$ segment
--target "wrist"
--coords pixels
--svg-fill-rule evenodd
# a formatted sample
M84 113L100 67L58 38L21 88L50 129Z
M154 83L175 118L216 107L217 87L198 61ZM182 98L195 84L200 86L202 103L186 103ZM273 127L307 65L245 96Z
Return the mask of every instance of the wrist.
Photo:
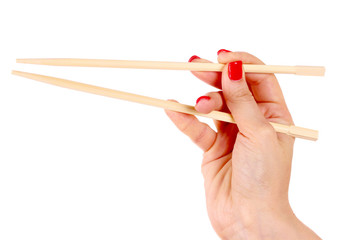
M320 239L315 233L301 222L295 215L289 206L285 205L285 206L265 208L257 208L254 210L246 207L245 210L240 212L240 221L225 229L220 235L223 240L244 240L248 239L252 240L271 239L288 239L292 240L299 239Z

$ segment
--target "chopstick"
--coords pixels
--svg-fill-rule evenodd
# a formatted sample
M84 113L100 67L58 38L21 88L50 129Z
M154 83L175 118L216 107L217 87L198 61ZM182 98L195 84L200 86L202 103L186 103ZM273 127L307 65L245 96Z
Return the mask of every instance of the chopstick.
M70 89L94 94L143 104L153 106L178 112L210 118L231 123L235 123L235 122L231 114L218 111L213 111L208 114L204 114L197 112L193 106L182 104L175 102L153 98L111 89L101 87L53 77L31 73L16 71L12 71L12 74L18 76L46 83L61 87ZM277 132L286 134L298 138L310 140L318 140L318 131L291 125L286 125L275 123L270 123Z
M16 63L35 64L41 65L62 66L91 67L123 68L150 69L180 70L201 71L214 71L218 72L222 71L225 65L218 63L204 63L182 62L173 62L151 61L140 61L118 60L88 59L60 58L35 58L31 59L17 59ZM243 64L245 73L281 73L301 75L312 76L323 76L325 72L325 68L321 66L293 66L271 65L265 65Z

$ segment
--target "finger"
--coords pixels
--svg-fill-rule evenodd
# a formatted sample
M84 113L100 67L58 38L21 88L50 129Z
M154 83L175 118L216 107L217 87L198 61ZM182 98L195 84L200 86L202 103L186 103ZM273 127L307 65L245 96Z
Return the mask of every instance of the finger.
M213 111L222 111L224 108L224 103L223 99L222 92L210 92L198 98L196 102L195 109L199 112L207 114Z
M251 91L255 99L263 113L266 118L273 122L285 124L293 124L293 120L285 102L283 94L278 82L274 74L264 74L246 73L246 80ZM248 53L244 52L229 52L225 51L218 55L218 61L224 63L240 60L245 63L252 64L264 64L261 60L254 56Z
M259 108L251 92L250 91L245 79L245 74L240 60L235 62L231 62L224 67L222 77L222 81L223 93L228 107L231 112L238 127L240 131L244 136L249 137L253 137L257 131L259 131L264 128L269 129L273 129L269 123L264 117Z
M221 89L221 73L219 72L201 71L192 71L193 75L194 75L201 80L210 85L217 88ZM203 59L195 55L189 59L189 62L208 63L210 63L210 61Z
M172 111L168 110L164 110L168 116L181 132L182 132L186 135L197 145L205 152L213 145L216 138L216 132L212 129L206 124L199 121L195 116L187 114Z
M229 112L225 103L222 91L218 92L212 92L208 93L205 95L198 98L196 102L195 109L199 112L207 114L213 111L218 111ZM216 120L214 120L214 123L216 127L217 131L221 131L225 128L223 127L229 124L229 123L224 122Z
M277 103L284 107L286 107L285 101L280 87L278 82L274 74L264 74L250 73L246 73L246 80L249 85L254 97L257 102L270 102ZM261 60L254 56L248 53L244 52L221 52L218 56L218 61L225 64L231 62L237 61L241 61L246 64L265 64Z

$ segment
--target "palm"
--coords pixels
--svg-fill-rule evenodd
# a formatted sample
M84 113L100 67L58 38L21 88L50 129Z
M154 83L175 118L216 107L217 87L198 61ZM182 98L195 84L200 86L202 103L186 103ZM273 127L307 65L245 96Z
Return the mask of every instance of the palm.
M213 226L217 231L230 225L236 220L232 210L233 206L231 196L232 191L231 187L232 175L232 152L235 142L238 130L235 124L225 124L225 126L221 126L221 130L218 130L217 137L212 147L204 155L202 167L202 172L204 176L208 214ZM223 148L223 146L227 146L227 148Z
M237 206L237 198L249 191L251 186L256 184L251 177L247 176L250 171L247 161L252 161L255 159L246 159L250 154L251 149L248 149L239 132L237 125L220 122L216 122L217 131L215 140L212 146L204 154L202 168L202 172L204 176L208 214L214 227L217 231L221 231L229 226L231 226L239 221L239 217L234 214L237 211L233 211ZM271 121L278 117L273 111L275 107L275 103L258 103L259 106L266 118ZM232 160L233 152L236 152L235 163L238 162L242 163L238 171L233 171Z

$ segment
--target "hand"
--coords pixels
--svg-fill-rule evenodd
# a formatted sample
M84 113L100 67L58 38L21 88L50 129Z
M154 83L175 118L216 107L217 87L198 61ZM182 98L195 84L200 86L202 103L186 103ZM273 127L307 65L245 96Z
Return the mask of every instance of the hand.
M288 199L288 192L291 168L294 138L280 133L276 133L269 122L291 125L293 122L276 77L272 74L264 74L244 73L241 63L250 64L264 64L261 60L252 55L242 52L218 51L218 59L220 63L226 64L222 73L214 72L193 72L193 74L203 81L222 90L218 92L211 92L198 99L195 107L198 112L208 113L214 110L229 112L233 115L236 124L215 121L216 131L200 121L194 116L170 111L165 111L176 126L204 151L202 166L202 173L204 177L208 215L215 230L222 239L317 239L320 238L298 220L291 209ZM197 62L210 62L197 57L192 57L190 61Z

